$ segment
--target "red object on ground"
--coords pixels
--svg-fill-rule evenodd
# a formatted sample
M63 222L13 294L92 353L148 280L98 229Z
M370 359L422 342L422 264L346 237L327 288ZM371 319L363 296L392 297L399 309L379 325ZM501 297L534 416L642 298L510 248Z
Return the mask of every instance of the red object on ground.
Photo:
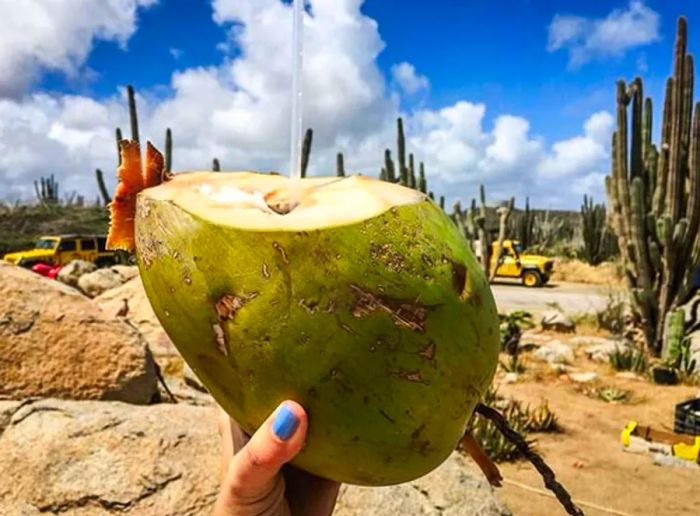
M43 263L38 263L31 267L32 271L48 278L55 279L61 269L61 265L54 265Z

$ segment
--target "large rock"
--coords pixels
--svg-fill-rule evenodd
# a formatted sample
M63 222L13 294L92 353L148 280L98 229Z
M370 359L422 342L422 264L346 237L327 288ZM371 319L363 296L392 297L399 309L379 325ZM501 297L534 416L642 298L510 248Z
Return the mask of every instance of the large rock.
M574 360L575 356L571 347L558 340L552 340L535 351L534 356L551 364L571 364Z
M0 507L3 515L47 513L62 513L80 516L116 514L181 515L209 514L218 492L219 458L219 442L214 408L166 404L142 407L115 402L79 402L48 399L24 404L0 402Z
M88 274L82 275L78 281L78 288L86 295L90 297L95 297L106 291L122 285L123 279L119 271L111 268L100 269Z
M590 345L585 348L585 352L589 359L598 362L610 362L610 356L619 350L620 352L625 351L630 348L630 345L625 341L610 339L602 339L602 340Z
M213 408L165 404L142 407L113 402L74 402L54 400L42 400L37 402L0 402L0 510L5 509L2 514L36 514L40 512L64 512L80 516L118 514L209 515L218 492L219 442ZM459 455L453 454L442 466L424 478L403 485L381 488L343 486L334 516L437 515L468 515L491 516L510 514L498 500L482 475Z
M551 330L559 332L573 333L576 327L575 324L571 318L565 314L557 310L550 310L542 313L541 324L542 329L547 330Z
M56 278L58 280L70 286L77 288L79 279L86 274L94 272L97 268L95 264L93 263L81 260L73 260L61 268Z
M483 475L458 454L454 453L440 467L428 475L415 481L401 485L378 488L369 488L353 486L342 486L334 516L392 516L396 515L487 516L509 515L510 513L499 501Z
M73 289L59 282L47 279L24 269L0 262L0 396L19 398L33 396L78 399L102 399L119 400L134 403L148 403L158 391L153 357L138 331L126 323L107 316L92 302Z
M145 338L156 358L178 356L179 354L160 324L148 300L140 278L136 277L116 288L107 291L94 299L98 304L108 315L113 316L120 314L133 324ZM123 314L126 302L126 315Z
M134 265L115 265L111 267L111 271L112 270L120 275L122 282L126 282L138 276L139 272L138 267Z

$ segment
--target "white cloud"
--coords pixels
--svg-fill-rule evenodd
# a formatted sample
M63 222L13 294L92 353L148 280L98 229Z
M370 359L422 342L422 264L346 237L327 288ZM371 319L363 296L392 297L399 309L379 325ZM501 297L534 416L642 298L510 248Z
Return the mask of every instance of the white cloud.
M550 24L547 49L551 52L563 49L568 49L570 66L576 68L595 58L608 57L618 57L624 54L627 50L660 40L659 32L660 18L658 13L644 4L643 0L631 0L626 9L615 9L604 18L595 19L569 15L556 15Z
M208 168L213 157L218 157L225 169L286 170L290 120L290 7L279 0L214 0L214 19L229 28L228 38L238 49L237 57L226 56L218 66L185 69L172 76L170 97L161 100L146 93L138 99L142 139L151 138L161 148L166 126L174 130L174 169L185 170ZM550 145L532 132L528 119L510 114L498 114L488 121L486 105L462 100L449 106L404 113L409 151L425 162L430 186L437 194L448 193L448 202L473 196L479 183L486 183L490 198L530 195L561 206L578 204L581 191L600 195L603 184L596 175L606 171L612 118L606 111L590 116L580 135ZM305 94L305 125L315 128L310 174L333 174L336 152L345 151L347 170L376 176L382 164L384 147L395 148L395 118L400 115L398 93L390 90L375 60L383 47L376 22L360 12L361 0L313 0L312 16L306 15ZM33 197L32 180L55 172L64 193L75 189L91 198L97 194L93 173L96 166L104 169L112 187L116 162L114 127L129 127L124 99L121 93L101 102L81 96L31 94L19 99L0 99L0 197Z
M428 89L430 84L428 78L417 73L415 67L411 64L407 62L403 62L396 65L392 66L391 71L393 78L405 94L412 95L424 90Z
M184 51L181 49L175 48L171 48L170 47L169 52L173 58L173 59L177 60L179 59L184 55Z
M85 61L96 39L114 41L123 47L135 30L138 9L155 3L158 0L23 0L19 6L18 2L6 1L0 2L0 97L16 97L24 93L42 71L60 71L70 76L77 74Z

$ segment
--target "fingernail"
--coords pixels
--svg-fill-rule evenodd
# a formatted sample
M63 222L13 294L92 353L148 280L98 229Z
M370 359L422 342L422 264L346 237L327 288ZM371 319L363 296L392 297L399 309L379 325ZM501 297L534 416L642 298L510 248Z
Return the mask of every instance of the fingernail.
M282 440L287 440L293 436L299 424L299 420L295 413L285 404L283 404L278 411L273 421L272 429L276 436Z

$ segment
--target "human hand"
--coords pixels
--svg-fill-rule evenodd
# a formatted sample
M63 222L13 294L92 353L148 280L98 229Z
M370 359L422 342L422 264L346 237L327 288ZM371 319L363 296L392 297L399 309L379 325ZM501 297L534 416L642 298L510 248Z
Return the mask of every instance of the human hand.
M313 476L288 464L303 448L308 426L308 419L305 411L298 403L288 400L279 406L251 437L247 436L237 424L225 412L221 411L220 428L222 439L222 485L214 511L214 516L267 516L292 515L326 516L332 514L340 487L339 483Z

